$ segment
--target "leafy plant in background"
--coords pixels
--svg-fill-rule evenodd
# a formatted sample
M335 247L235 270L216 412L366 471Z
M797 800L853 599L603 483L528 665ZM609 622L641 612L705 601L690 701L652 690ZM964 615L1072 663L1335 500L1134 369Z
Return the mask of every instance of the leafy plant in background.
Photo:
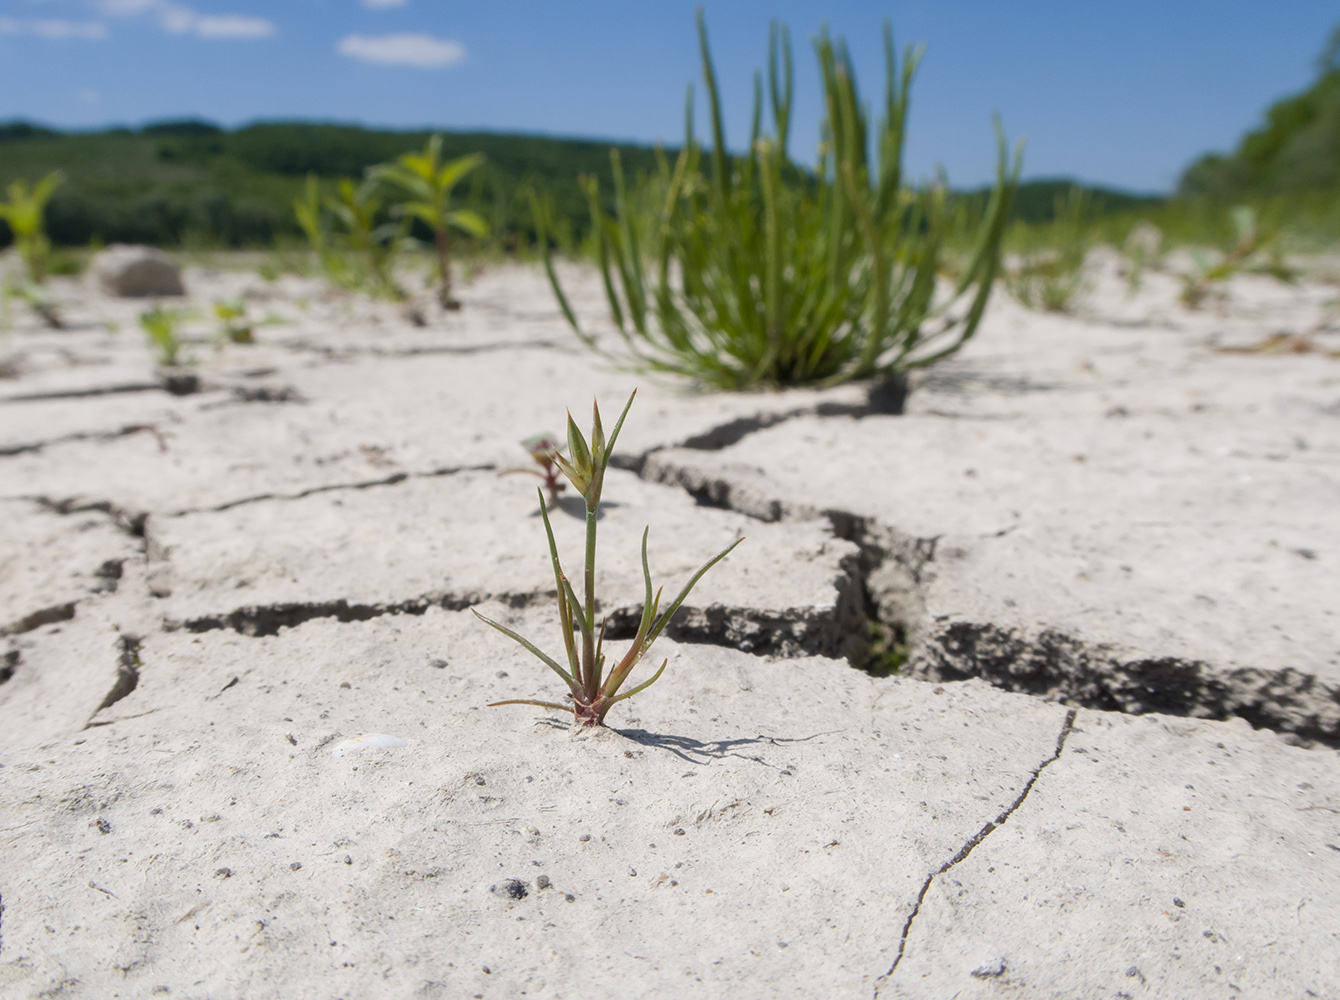
M377 184L371 177L358 185L348 178L338 181L336 196L327 200L328 207L345 228L345 235L349 248L366 265L366 280L373 294L394 301L402 301L406 296L395 280L393 274L395 260L406 235L407 227L405 220L393 223L379 223L379 214L383 206L382 199L376 194Z
M560 477L559 468L554 458L561 455L563 446L557 439L547 434L541 434L525 439L521 443L527 450L534 462L540 468L528 467L521 467L504 470L500 475L521 474L535 475L541 479L543 490L548 493L548 506L557 505L560 493L566 488Z
M1249 205L1238 205L1231 210L1230 217L1234 233L1233 243L1218 253L1218 260L1201 250L1192 250L1193 269L1182 275L1181 302L1189 308L1195 309L1202 305L1215 288L1236 274L1243 272L1267 274L1287 283L1296 281L1296 274L1285 262L1277 234L1267 234L1260 224L1256 210Z
M408 153L400 156L394 162L373 167L368 177L390 183L408 198L396 207L404 217L421 220L433 232L437 257L439 282L438 300L443 309L458 309L460 303L452 296L450 232L453 228L481 238L488 233L488 225L478 213L468 209L452 209L450 205L452 189L482 162L481 155L469 155L441 163L442 135L435 134L430 138L422 154Z
M350 287L354 284L343 259L335 250L325 220L324 202L321 194L319 180L315 174L308 174L302 196L294 200L294 214L305 235L323 273L328 280L340 287Z
M160 367L169 368L176 367L189 361L182 356L183 343L180 333L180 325L193 315L189 310L167 309L158 304L140 314L139 323L157 354L157 362Z
M568 668L515 632L475 612L477 617L524 647L563 679L571 693L571 706L529 699L510 699L493 705L523 704L572 711L579 725L601 726L611 706L647 688L663 674L667 659L650 679L621 694L620 688L683 603L700 578L739 544L741 538L699 568L665 611L659 614L661 589L653 593L647 554L648 528L642 538L642 564L646 593L638 631L626 654L605 674L604 625L596 630L596 532L603 481L612 451L635 394L630 397L607 442L596 405L589 445L569 413L568 424L568 458L551 451L550 458L586 502L586 528L584 598L579 597L562 569L542 490L538 489L557 591L558 611ZM574 632L574 624L580 639L580 650Z
M886 81L883 116L872 134L846 47L823 33L815 43L824 89L825 109L819 160L812 176L793 166L787 154L793 94L791 50L786 30L774 25L770 40L768 90L774 133L762 135L763 78L756 74L754 109L747 153L739 158L728 156L716 79L701 11L697 26L712 126L712 151L707 158L693 135L691 94L684 147L673 166L662 156L657 176L631 195L617 154L613 154L614 215L607 215L596 179L585 180L599 264L611 313L634 367L677 374L719 388L817 384L888 376L951 355L976 332L998 269L1000 244L1021 162L1017 150L1012 167L1001 135L995 186L967 264L946 295L938 295L936 277L945 229L945 190L940 184L913 191L903 184L902 155L909 90L921 53L908 47L898 68L890 28L885 24ZM546 254L547 271L564 315L588 346L600 347L577 321ZM543 248L547 250L547 220L538 199L534 204Z
M0 202L0 216L8 225L19 253L25 264L29 281L40 286L48 275L48 259L51 247L45 230L45 210L50 197L63 181L63 174L57 171L48 174L31 188L25 180L15 180L8 187L8 201Z
M1077 298L1086 287L1085 262L1093 243L1090 199L1086 191L1072 187L1066 194L1056 196L1054 218L1050 224L1033 228L1019 226L1021 250L1014 265L1005 267L1004 277L1007 288L1021 304L1028 308L1057 312L1070 312L1075 305Z

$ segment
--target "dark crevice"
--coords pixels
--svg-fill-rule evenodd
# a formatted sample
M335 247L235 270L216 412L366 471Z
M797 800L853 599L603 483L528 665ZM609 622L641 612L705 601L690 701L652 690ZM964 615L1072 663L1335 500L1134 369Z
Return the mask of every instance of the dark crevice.
M542 594L506 595L471 594L467 595L433 595L392 603L362 604L343 600L244 607L224 614L204 616L181 622L166 622L166 630L182 629L195 633L229 629L250 637L263 637L277 635L281 629L294 627L315 619L333 619L341 623L362 622L385 616L404 615L421 616L430 608L436 607L451 611L461 611L491 599L515 609L524 609L543 599Z
M21 651L17 649L9 649L0 660L0 685L12 679L21 662Z
M88 512L98 512L108 515L119 529L138 539L143 539L145 535L145 523L148 516L147 512L137 511L122 508L109 501L78 498L55 499L43 496L21 498L29 499L45 509L64 516Z
M944 874L963 861L995 830L1004 824L1020 807L1027 798L1042 772L1059 758L1074 724L1077 710L1072 708L1066 714L1052 754L1033 769L1029 779L1012 803L993 820L988 822L960 848L958 852L925 879L911 911L906 919L900 936L897 953L888 971L877 979L874 997L878 1000L884 986L891 978L903 958L912 927L931 885L937 877Z
M0 448L0 457L9 457L21 454L39 452L48 447L69 443L84 441L106 442L141 433L151 433L158 442L160 451L167 451L166 440L156 426L146 424L130 424L112 431L100 432L83 432L73 433L50 439Z
M471 472L495 470L496 466L490 464L447 467L426 472L397 472L382 478L351 483L330 484L309 488L288 494L268 493L241 498L210 507L188 508L172 512L169 516L182 516L194 514L223 512L237 507L267 501L291 501L329 492L365 489L396 485L410 479L442 477Z
M464 356L504 351L511 352L522 350L562 350L566 353L574 353L568 349L569 345L550 341L493 342L485 344L461 345L427 345L397 350L393 349L350 347L338 347L314 344L307 341L296 340L278 344L283 349L298 352L314 354L331 361L350 360L361 358L410 358L423 356L444 355Z
M5 627L0 629L0 636L16 635L25 633L46 625L68 621L74 618L75 612L75 602L69 602L38 610Z
M142 646L142 640L136 636L122 635L119 640L120 649L116 681L94 713L94 715L110 707L132 693L137 687L142 666L140 654ZM85 727L92 725L91 721Z
M84 389L56 390L6 396L0 399L0 404L10 403L87 398L118 394L157 391L163 391L165 387L163 383L157 381L126 383L117 385L89 387Z
M933 623L916 650L912 666L916 674L932 680L958 680L978 676L1003 689L1034 695L1092 709L1136 714L1155 713L1221 720L1239 716L1256 728L1285 732L1296 742L1340 747L1340 688L1294 668L1271 670L1258 668L1216 669L1204 661L1174 656L1132 657L1107 644L1089 644L1055 629L1042 629L1033 636L997 624L957 620Z
M856 576L865 614L846 618L856 632L848 636L845 654L851 663L878 675L901 671L924 680L955 681L977 676L1001 688L1085 708L1131 714L1155 713L1218 720L1240 717L1256 728L1280 732L1292 743L1340 748L1340 687L1296 668L1218 668L1204 661L1174 656L1131 656L1108 644L1088 642L1053 628L1028 632L988 622L929 620L924 595L936 554L939 537L913 537L851 512L789 504L745 482L660 460L644 462L640 474L646 481L681 487L703 506L723 508L767 522L827 519L835 536L855 543L860 551Z

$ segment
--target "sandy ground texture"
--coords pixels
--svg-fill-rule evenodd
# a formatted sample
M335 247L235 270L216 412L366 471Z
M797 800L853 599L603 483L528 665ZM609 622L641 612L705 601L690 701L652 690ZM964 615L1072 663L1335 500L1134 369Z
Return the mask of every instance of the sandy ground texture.
M1340 324L1324 268L1297 286L1240 277L1195 312L1178 305L1175 278L1154 273L1129 297L1113 260L1100 258L1076 316L1031 314L998 294L977 340L959 356L913 378L902 414L860 388L742 395L695 394L609 368L574 343L538 270L497 266L461 288L462 312L421 317L290 277L272 283L239 269L187 269L191 305L244 294L258 343L218 346L205 320L188 326L199 392L166 392L134 321L142 303L110 299L75 281L55 287L69 329L50 331L22 312L0 346L0 994L20 998L719 997L1340 998L1340 603ZM538 504L520 439L562 429L564 407L616 409L639 388L606 488L598 586L616 646L632 635L641 600L640 535L649 524L652 573L671 592L724 545L747 540L703 581L652 656L670 663L660 683L613 710L610 730L573 732L559 712L490 701L563 696L552 673L471 615L475 607L553 650L562 648ZM583 529L570 492L552 513L561 551L575 571ZM599 283L570 271L576 306L599 323Z

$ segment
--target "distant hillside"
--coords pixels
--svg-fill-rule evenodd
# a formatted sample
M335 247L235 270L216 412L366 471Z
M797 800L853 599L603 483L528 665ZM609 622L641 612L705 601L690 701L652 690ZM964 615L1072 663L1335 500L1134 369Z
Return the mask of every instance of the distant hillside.
M84 244L93 239L171 245L193 242L239 246L269 245L277 236L299 236L291 207L309 171L323 178L360 177L369 166L422 147L431 133L366 129L347 125L288 122L258 123L229 132L200 120L152 124L136 131L117 129L100 132L64 133L23 122L0 124L0 186L20 177L33 179L59 168L68 178L48 207L51 238L62 244ZM584 173L600 175L608 188L610 143L527 135L443 132L445 157L482 152L487 164L461 184L457 196L505 231L524 236L533 231L530 208L520 191L525 183L536 182L553 197L559 215L573 218L580 233L586 216L586 203L576 178ZM654 169L654 150L643 146L620 146L626 170L633 174Z
M1191 165L1182 176L1178 194L1224 200L1263 195L1286 195L1340 189L1340 28L1337 28L1318 63L1318 77L1307 90L1274 103L1266 112L1263 126L1244 135L1234 153L1206 155Z
M34 179L59 168L67 177L48 208L48 226L55 243L80 246L91 241L148 243L158 245L269 246L278 238L301 238L291 209L309 171L329 181L342 177L361 177L367 167L423 146L430 132L381 130L335 124L292 122L257 123L229 131L207 122L188 120L152 124L135 130L66 133L25 122L0 123L0 187L17 178ZM595 173L610 191L609 143L531 135L443 131L445 157L481 152L487 162L458 188L458 198L481 213L511 241L534 239L534 225L522 190L528 182L549 193L557 211L578 237L588 228L588 211L577 177ZM1074 186L1070 180L1049 179L1024 183L1015 202L1015 215L1031 223L1051 218L1057 197ZM1159 201L1105 188L1088 188L1095 214L1139 208ZM655 151L647 146L619 145L625 169L633 176L655 170ZM9 236L0 222L0 246ZM985 203L984 192L967 194Z

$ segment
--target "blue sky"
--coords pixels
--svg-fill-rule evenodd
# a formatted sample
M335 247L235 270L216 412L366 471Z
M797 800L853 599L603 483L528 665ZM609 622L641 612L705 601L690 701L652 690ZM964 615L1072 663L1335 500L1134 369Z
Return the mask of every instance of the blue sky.
M90 127L193 115L233 125L257 119L306 118L392 126L437 126L677 142L681 129L684 86L700 76L690 0L177 0L0 0L0 120L20 117L66 127ZM1011 137L1027 136L1026 175L1067 176L1139 190L1167 190L1190 160L1204 151L1230 147L1270 101L1311 81L1315 57L1340 15L1340 6L1318 0L1009 0L903 0L897 1L707 0L705 6L727 113L728 142L740 143L748 124L752 71L763 63L771 18L789 24L796 47L797 103L791 152L808 162L819 133L818 81L809 40L822 23L848 39L865 93L875 95L882 84L881 22L890 19L899 42L925 42L926 56L914 88L907 163L913 176L926 177L942 164L955 185L981 183L994 162L990 115L999 112Z

